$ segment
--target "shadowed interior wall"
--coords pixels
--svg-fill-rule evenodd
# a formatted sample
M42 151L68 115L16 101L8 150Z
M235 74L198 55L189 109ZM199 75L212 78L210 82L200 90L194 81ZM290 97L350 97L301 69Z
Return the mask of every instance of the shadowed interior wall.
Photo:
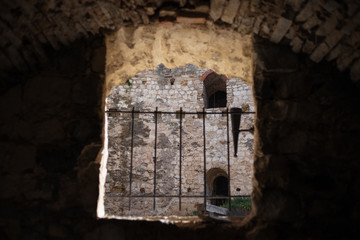
M292 54L287 47L279 46L257 39L255 50L258 56L254 82L254 92L257 105L257 140L255 148L255 177L253 199L255 205L258 222L264 222L263 230L258 233L258 239L286 239L298 234L301 239L311 235L315 238L329 239L336 236L342 239L349 239L358 233L357 225L359 221L359 161L360 151L359 144L360 122L360 98L359 91L346 73L338 73L331 65L324 63L318 65L306 60L303 56Z
M95 64L92 51L81 51L87 45L83 42L67 50L63 50L53 57L54 64L44 68L42 72L33 76L24 76L24 83L11 88L0 97L1 115L0 151L1 159L0 239L178 239L327 239L332 238L351 239L350 234L358 235L360 187L359 160L359 91L348 78L347 73L341 74L328 63L314 65L299 55L294 55L285 47L272 45L262 42L255 48L259 59L254 83L258 117L256 128L257 141L255 162L254 209L245 226L239 227L222 224L201 224L187 228L158 222L99 220L95 218L98 181L98 166L95 159L100 146L95 144L84 148L89 143L98 142L101 120L98 115L102 78L93 68ZM90 45L94 52L97 47Z

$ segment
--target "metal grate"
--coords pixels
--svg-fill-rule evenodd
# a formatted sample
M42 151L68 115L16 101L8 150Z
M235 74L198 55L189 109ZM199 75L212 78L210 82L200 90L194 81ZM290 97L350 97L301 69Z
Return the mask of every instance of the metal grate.
M153 198L153 210L156 210L156 198L179 198L179 210L181 210L181 202L182 198L203 198L205 208L206 208L207 200L218 199L228 199L228 207L231 211L231 198L239 198L250 197L247 195L231 195L230 158L229 114L231 117L232 129L234 144L234 155L237 155L238 136L240 132L253 132L254 128L246 129L240 129L241 115L250 114L255 114L255 112L243 112L241 108L233 108L220 112L206 112L204 107L202 111L190 112L183 111L181 107L179 111L172 112L170 111L158 111L157 107L155 111L138 111L133 107L131 111L127 110L109 109L105 113L112 117L116 117L118 113L130 114L131 118L131 143L129 183L129 194L125 195L115 193L111 193L108 195L125 198L129 198L129 210L131 210L131 202L132 198ZM167 115L175 115L178 120L179 118L179 137L180 141L179 146L179 190L178 194L164 195L156 194L157 179L156 175L157 149L158 125L158 116ZM206 182L206 123L206 115L221 114L222 116L226 116L227 148L227 163L228 185L228 196L207 196ZM154 115L155 132L154 157L154 180L153 178L154 190L153 195L133 195L132 192L133 170L134 148L134 122L135 116L137 117L141 114L150 114ZM183 195L182 190L182 124L184 115L196 115L200 118L202 118L203 136L203 153L204 159L203 164L204 194L194 195Z

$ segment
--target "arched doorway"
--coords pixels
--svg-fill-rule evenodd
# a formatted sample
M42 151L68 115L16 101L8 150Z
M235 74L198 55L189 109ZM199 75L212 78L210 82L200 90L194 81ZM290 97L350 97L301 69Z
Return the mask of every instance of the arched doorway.
M213 199L209 202L212 204L220 206L220 205L224 204L229 193L229 185L228 176L225 170L224 170L220 168L212 168L207 171L206 179L207 183L207 190L208 196L217 197L226 197L223 199Z
M224 176L219 176L214 179L212 184L213 186L213 190L212 195L215 196L228 196L228 178ZM219 206L225 203L226 199L215 199L212 203Z

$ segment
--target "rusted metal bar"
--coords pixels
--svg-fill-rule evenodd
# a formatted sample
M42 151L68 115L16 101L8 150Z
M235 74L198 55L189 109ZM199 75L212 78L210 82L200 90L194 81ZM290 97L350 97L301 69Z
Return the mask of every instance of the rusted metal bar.
M131 210L131 206L132 184L132 177L133 161L133 157L134 139L134 108L133 106L131 117L132 115L131 124L131 147L130 164L130 174L129 179L130 177L129 190L129 211Z
M128 195L122 195L122 193L109 193L106 195L111 196L115 196L121 198L127 198L130 196ZM178 195L156 195L156 198L177 198L180 196ZM205 196L203 195L183 195L180 197L185 198L204 198ZM206 196L206 198L209 199L228 199L228 196ZM153 198L153 195L133 195L130 197L135 198ZM250 198L250 195L232 195L234 196L229 196L232 198Z
M126 110L125 110L110 109L104 112L108 113L132 113L132 111ZM154 111L135 111L135 113L146 114L154 114ZM195 115L199 113L197 112L190 112L192 111L187 112L183 111L182 114L186 114ZM161 112L161 114L178 114L178 112L177 112L163 111L165 112ZM206 114L210 115L214 114L215 115L219 114L223 114L223 112L207 112ZM255 112L241 112L241 114L255 114Z
M228 206L230 212L231 210L231 188L230 190L231 184L230 166L230 145L229 128L229 109L227 108L226 118L227 124L227 155L228 173Z
M204 142L203 147L204 151L203 149L204 159L204 205L206 208L206 194L207 196L206 191L206 136L205 119L206 115L205 108L203 108L203 140Z
M182 186L182 108L180 108L180 131L179 142L180 140L179 147L179 211L181 211L181 204Z
M156 208L156 171L157 153L157 127L158 107L156 107L155 116L155 137L154 154L154 184L153 201L153 210L157 209Z

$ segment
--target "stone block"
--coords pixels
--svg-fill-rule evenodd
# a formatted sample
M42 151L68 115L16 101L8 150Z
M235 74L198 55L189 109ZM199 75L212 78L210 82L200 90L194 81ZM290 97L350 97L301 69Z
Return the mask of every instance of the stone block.
M234 23L235 27L239 26L242 22L244 17L249 10L249 0L245 0L241 2L241 5L236 17L235 16Z
M353 63L350 69L350 74L351 80L355 82L359 82L360 80L360 59L359 59Z
M250 5L250 12L257 12L259 8L259 4L260 0L251 0Z
M349 0L344 0L345 4L346 2L347 8L347 12L348 16L353 16L356 12L358 8L358 6L357 1Z
M321 25L320 26L316 32L316 35L321 36L325 36L327 35L334 30L338 23L339 17L340 19L340 15L338 12L334 12L330 18L329 18Z
M360 57L360 52L356 51L354 52L351 48L350 51L344 53L337 58L337 66L340 71L343 71L349 67L350 65L355 59Z
M230 0L224 10L223 14L221 18L222 21L227 23L232 24L235 16L236 16L237 13L240 5L240 1L236 0Z
M176 17L176 11L164 10L160 10L159 15L159 17Z
M323 22L316 16L318 15L314 15L308 19L302 26L304 30L310 31L313 27L317 26Z
M310 58L312 60L315 62L320 62L329 52L342 38L344 34L344 32L336 30L331 33L331 34L327 36L323 43L322 43L319 45L318 46L311 55Z
M261 24L264 18L264 16L260 16L262 15L258 16L257 16L254 24L253 31L255 34L258 34L260 30Z
M347 51L347 46L346 48L343 44L339 44L334 48L332 49L330 53L326 56L326 60L329 61L331 61L339 57L339 56L342 52Z
M325 42L329 47L331 49L336 46L337 43L343 38L344 34L344 32L342 31L336 30L334 31L326 37Z
M311 54L314 49L317 46L314 43L307 39L305 42L304 46L303 46L302 50L304 53Z
M292 46L292 51L296 53L300 52L301 49L303 44L303 39L302 41L299 37L295 37L290 43L291 48Z
M292 21L288 19L281 17L278 20L277 24L273 33L270 39L270 41L277 43L279 43L290 27L292 23Z
M325 43L321 43L310 56L310 59L315 62L317 62L317 63L321 61L325 55L329 52L330 49L329 48Z
M186 17L181 16L177 16L176 21L179 23L196 24L205 24L206 20L205 18L199 18L201 17L196 18Z
M291 6L294 11L297 12L300 10L302 5L305 0L289 0L285 2L287 3L286 4Z
M210 14L209 14L211 18L215 21L219 19L222 15L224 7L226 0L211 0L210 5Z
M344 39L346 44L350 45L351 46L355 49L360 45L360 31L354 31L350 36L345 39Z
M287 38L291 40L295 38L297 34L297 26L292 25L289 29L286 35L284 36Z
M318 1L316 0L309 0L305 6L296 17L295 21L298 22L304 22L313 15L318 5Z
M331 0L327 2L322 6L326 11L328 11L330 13L334 12L334 11L340 7L340 6L335 0Z

